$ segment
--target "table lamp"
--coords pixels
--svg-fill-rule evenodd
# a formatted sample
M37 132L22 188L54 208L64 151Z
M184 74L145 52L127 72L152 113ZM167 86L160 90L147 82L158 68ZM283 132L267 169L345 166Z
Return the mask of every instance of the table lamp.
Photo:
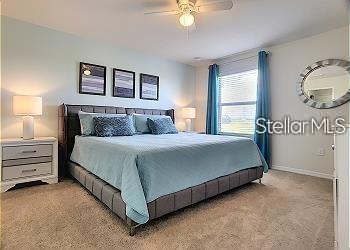
M192 120L190 120L196 118L196 109L194 108L183 108L182 112L183 114L183 118L187 119L185 120L186 124L186 132L191 132L191 126L192 128L191 124Z
M26 140L33 139L34 137L34 115L42 115L42 99L41 97L29 96L14 96L13 99L13 112L15 115L19 115L23 116L23 139Z

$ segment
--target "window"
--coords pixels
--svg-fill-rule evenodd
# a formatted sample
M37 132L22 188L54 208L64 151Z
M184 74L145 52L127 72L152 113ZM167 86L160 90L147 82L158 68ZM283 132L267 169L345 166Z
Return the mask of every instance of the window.
M219 78L219 132L225 134L236 134L252 136L254 134L255 126L256 99L257 85L258 70L252 70L244 72L221 76Z

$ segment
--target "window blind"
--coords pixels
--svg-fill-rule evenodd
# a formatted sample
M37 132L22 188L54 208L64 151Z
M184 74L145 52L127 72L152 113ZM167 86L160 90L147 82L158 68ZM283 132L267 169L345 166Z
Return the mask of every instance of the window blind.
M256 69L233 74L225 75L219 77L219 132L224 133L250 135L254 135L255 123L256 99L257 85L258 70Z
M221 61L223 62L218 62L219 66L219 76L223 76L230 75L253 70L257 69L258 59L257 55L243 59L231 59L234 60L229 62Z

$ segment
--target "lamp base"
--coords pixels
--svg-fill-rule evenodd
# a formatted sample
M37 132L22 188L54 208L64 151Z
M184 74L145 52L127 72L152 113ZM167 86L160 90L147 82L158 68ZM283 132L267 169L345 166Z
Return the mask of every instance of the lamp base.
M192 128L191 123L191 119L187 119L185 120L186 126L186 130L184 131L188 132L191 132Z
M23 119L23 139L26 140L34 139L34 118L31 116L24 116Z

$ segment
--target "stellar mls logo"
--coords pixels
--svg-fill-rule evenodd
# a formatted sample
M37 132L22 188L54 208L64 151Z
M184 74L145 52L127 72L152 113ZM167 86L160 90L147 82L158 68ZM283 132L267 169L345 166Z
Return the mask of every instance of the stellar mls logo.
M280 135L283 134L289 134L298 135L308 133L314 134L316 132L321 132L325 134L341 134L346 132L346 121L343 117L339 117L331 121L329 118L323 118L319 120L312 118L309 120L304 121L302 120L292 120L289 116L285 116L283 120L272 121L268 119L262 118L258 118L256 121L256 133L261 134L267 133Z

